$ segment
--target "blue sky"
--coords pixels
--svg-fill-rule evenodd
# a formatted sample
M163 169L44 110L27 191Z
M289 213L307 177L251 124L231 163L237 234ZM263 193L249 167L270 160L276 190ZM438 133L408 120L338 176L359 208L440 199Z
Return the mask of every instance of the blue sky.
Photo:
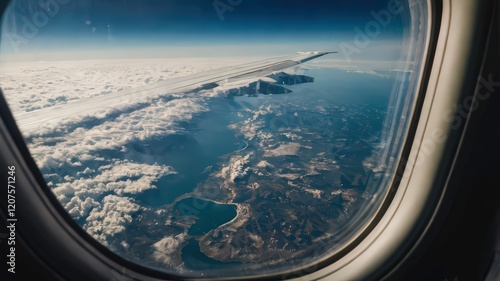
M341 42L350 42L354 40L356 26L363 29L367 23L374 20L371 11L386 10L388 1L316 0L301 1L297 0L141 0L109 0L103 1L93 0L19 0L12 3L3 25L1 48L2 53L14 53L18 55L38 53L70 53L92 57L93 53L112 53L116 56L165 56L274 55L299 51L322 50L336 50ZM397 14L374 40L372 45L379 48L386 44L399 45L403 31L401 16ZM39 3L51 3L45 7Z

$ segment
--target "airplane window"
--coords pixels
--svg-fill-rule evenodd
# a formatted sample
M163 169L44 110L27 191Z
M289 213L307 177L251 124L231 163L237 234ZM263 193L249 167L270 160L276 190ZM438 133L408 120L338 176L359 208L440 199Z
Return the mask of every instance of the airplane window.
M418 105L420 84L428 43L429 16L426 1L409 0L343 1L319 0L311 1L179 0L108 0L25 0L11 2L2 22L0 65L0 83L30 152L50 189L67 212L90 236L116 254L139 265L175 275L206 278L274 275L302 269L297 275L308 273L337 258L362 238L384 208L397 184L398 169L404 161L404 145L410 141L411 121Z

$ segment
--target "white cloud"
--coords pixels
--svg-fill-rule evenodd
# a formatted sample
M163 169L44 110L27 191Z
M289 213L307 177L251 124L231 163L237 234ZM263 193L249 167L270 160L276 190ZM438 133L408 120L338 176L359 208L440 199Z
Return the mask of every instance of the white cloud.
M56 196L73 218L78 219L86 216L91 208L95 207L99 199L106 193L112 192L116 195L137 194L149 189L157 188L154 184L157 180L166 175L175 173L171 167L163 165L152 165L133 163L126 161L117 161L112 164L102 166L98 168L99 174L89 177L71 178L67 178L65 182L57 183L53 191Z
M248 166L249 162L249 158L254 154L251 153L244 156L234 156L230 159L228 164L224 165L220 172L218 172L216 176L221 178L229 182L234 182L236 179L245 177L252 169Z
M78 219L82 217L87 216L91 209L100 205L98 202L97 202L92 198L88 197L83 200L79 197L75 196L65 205L65 207L68 212L73 218Z
M135 203L133 199L125 197L121 197L113 195L108 195L103 200L101 205L91 211L83 227L93 237L104 245L108 245L108 239L125 230L125 227L132 222L132 215L141 209L139 205Z
M122 90L142 86L148 84L207 70L248 61L248 58L221 58L205 59L201 58L195 59L164 58L160 59L97 60L69 61L7 62L0 64L0 83L14 115L24 112L28 112L38 108L50 107L60 105L77 100L82 100L97 96L106 95Z

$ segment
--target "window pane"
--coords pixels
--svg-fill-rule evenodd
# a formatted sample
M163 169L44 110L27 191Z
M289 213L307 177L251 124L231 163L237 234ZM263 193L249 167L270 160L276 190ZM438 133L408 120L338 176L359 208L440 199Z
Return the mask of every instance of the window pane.
M412 116L427 43L428 17L425 1L286 1L231 1L227 0L151 1L32 0L12 2L3 20L0 62L1 85L32 155L50 188L74 220L95 239L122 257L145 266L170 273L206 277L277 274L308 267L333 256L359 236L381 208L395 175Z

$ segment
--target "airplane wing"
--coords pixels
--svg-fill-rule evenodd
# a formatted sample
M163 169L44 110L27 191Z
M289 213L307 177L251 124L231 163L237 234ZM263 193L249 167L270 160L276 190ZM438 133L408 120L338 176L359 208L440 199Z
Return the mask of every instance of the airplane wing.
M244 81L259 80L259 78L303 63L334 52L302 52L295 55L263 60L255 62L234 66L221 68L170 79L153 84L120 91L103 96L99 96L88 99L69 102L66 104L42 109L35 111L23 113L15 115L16 122L22 131L27 132L37 128L51 126L77 118L93 117L102 118L117 111L117 108L129 108L140 103L145 103L148 99L161 97L176 94L214 88L220 85Z

